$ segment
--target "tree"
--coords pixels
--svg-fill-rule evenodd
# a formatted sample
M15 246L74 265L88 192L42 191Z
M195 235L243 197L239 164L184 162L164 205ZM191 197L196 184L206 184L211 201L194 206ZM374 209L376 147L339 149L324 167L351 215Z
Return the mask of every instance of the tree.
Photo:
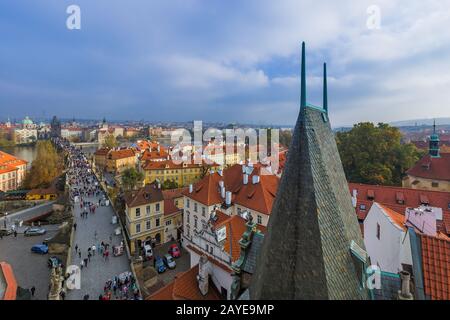
M165 180L162 184L161 186L163 190L171 189L175 189L179 187L179 186L175 181L171 180Z
M29 189L40 188L44 188L49 187L52 181L62 173L63 165L64 162L61 155L57 153L56 149L50 141L46 140L42 140L37 142L36 146L37 150L37 154L36 158L33 162L30 170L27 174L24 183L25 188Z
M336 138L338 149L347 179L352 182L362 183L392 185L400 185L405 172L409 168L421 157L421 153L411 143L405 144L401 144L401 132L396 128L380 122L376 127L373 123L365 122L356 124L350 131L337 133Z
M118 143L114 135L110 134L106 135L106 136L102 145L102 147L110 149L114 148L118 146Z
M138 171L134 168L127 168L122 172L121 177L122 184L124 188L124 189L128 191L136 188L138 184L139 184L143 181L144 177L142 173Z

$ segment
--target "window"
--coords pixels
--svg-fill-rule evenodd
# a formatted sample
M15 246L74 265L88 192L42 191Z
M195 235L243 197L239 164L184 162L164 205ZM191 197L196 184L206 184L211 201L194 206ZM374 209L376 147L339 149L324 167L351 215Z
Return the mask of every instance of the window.
M239 216L241 215L241 211L242 211L240 207L238 209L237 207L237 212Z
M186 233L187 237L190 237L190 228L188 225L186 228Z
M435 188L439 187L439 183L437 182L432 182L432 187Z
M209 249L210 254L213 254L213 248L214 250L213 246L210 246L210 251Z
M190 222L190 213L191 212L187 211L186 222L188 225Z
M258 224L262 224L262 217L263 216L259 215L257 217L257 222Z
M206 252L209 252L209 246L210 245L206 244Z
M365 211L366 209L366 205L364 204L360 204L360 206L359 206L361 211Z
M171 225L172 224L172 220L167 220L165 224L167 226Z
M194 203L194 212L198 212L198 207L197 203Z
M205 217L206 215L206 208L204 207L202 207L202 216Z
M136 233L142 232L141 231L141 226L139 222L137 225L136 223L135 230L136 228Z
M146 229L149 230L151 229L151 221L149 220L147 221L146 222Z
M190 206L190 199L187 199L186 206L188 209Z
M198 220L197 216L194 216L194 228L197 229L198 225Z
M377 226L376 235L377 239L381 240L380 239L380 234L381 230L379 229L381 229L379 224L377 222Z
M146 206L146 214L149 215L150 215L150 205Z
M156 205L156 212L159 212L160 210L160 205L158 202Z
M140 208L136 208L136 209L135 213L136 217L140 217Z
M160 225L160 220L158 217L155 221L156 228L157 227L161 226Z
M175 200L175 206L177 206L178 208L179 204L178 200Z

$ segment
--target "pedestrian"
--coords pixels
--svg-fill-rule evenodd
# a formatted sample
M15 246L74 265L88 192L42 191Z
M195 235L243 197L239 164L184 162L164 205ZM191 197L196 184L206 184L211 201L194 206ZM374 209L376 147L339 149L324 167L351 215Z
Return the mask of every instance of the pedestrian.
M18 231L14 230L14 237L17 238L17 232Z
M97 231L95 231L94 236L95 241L97 238Z
M84 265L84 261L82 260L81 259L80 265L80 269L83 270Z
M60 293L61 299L64 300L65 300L65 292L63 289Z
M92 252L89 252L88 255L88 260L90 263L91 253Z
M84 258L84 263L87 269L88 262L88 258Z
M78 252L78 244L76 244L75 247L75 251Z
M78 252L78 255L81 260L81 248Z
M73 228L74 226L74 231L76 231L77 225L77 223L74 223Z
M89 300L89 294L85 294L87 295L84 295L83 300Z
M33 285L30 290L31 292L32 297L34 297L36 289Z
M96 248L95 244L94 246L93 244L92 249L93 256L95 256Z
M106 250L105 255L105 261L108 260L109 256L109 252L110 251Z

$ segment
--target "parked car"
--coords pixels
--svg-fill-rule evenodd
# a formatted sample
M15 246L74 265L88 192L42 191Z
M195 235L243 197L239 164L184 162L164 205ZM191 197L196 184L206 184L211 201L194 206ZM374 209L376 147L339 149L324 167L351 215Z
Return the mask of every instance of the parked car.
M46 230L42 228L26 228L24 232L24 236L35 236L44 235L46 232Z
M144 253L145 259L149 260L153 257L153 253L152 248L150 245L145 245L144 248Z
M163 260L160 256L156 256L155 259L154 263L155 269L156 269L158 273L162 273L166 271L166 267Z
M169 253L173 258L177 258L181 256L181 252L177 244L172 244L169 248L168 254Z
M170 269L174 269L176 266L176 262L175 262L173 257L169 254L165 254L163 258L165 265Z
M48 267L51 268L56 268L62 265L62 261L57 257L55 256L53 256L48 259Z
M48 246L43 244L35 244L37 245L33 245L31 249L32 252L42 254L47 254L48 252Z
M13 230L10 228L4 229L6 228L0 228L0 235L3 236L7 236L13 233Z

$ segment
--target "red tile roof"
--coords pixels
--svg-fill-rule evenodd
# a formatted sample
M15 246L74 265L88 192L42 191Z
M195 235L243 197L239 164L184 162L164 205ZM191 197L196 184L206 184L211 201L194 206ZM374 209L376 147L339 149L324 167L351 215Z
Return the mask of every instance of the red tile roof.
M158 188L156 184L148 184L138 190L134 190L126 193L124 198L126 203L129 208L134 207L141 206L146 204L158 202L163 200L163 195L161 189Z
M174 199L182 197L184 192L188 190L188 187L181 187L183 188L170 189L162 190L164 199Z
M135 153L133 149L122 149L120 150L111 150L108 154L108 159L115 160L133 157L135 156Z
M423 157L411 168L407 172L408 175L415 177L437 180L441 180L450 181L450 153L441 153L439 158L433 158L428 154Z
M437 221L439 231L445 232L446 234L450 234L450 212L449 208L450 200L450 193L438 191L429 191L400 187L386 186L349 183L349 189L351 194L353 194L353 190L357 190L357 203L356 212L359 220L364 220L374 201L375 201L403 215L407 207L414 208L421 206L421 195L423 200L425 195L429 203L429 206L442 208L443 212L443 221ZM371 200L368 199L369 194L369 190L373 190L373 194L374 198ZM403 205L398 202L399 198L403 198ZM360 206L361 204L365 205L365 210L362 210Z
M392 222L394 224L398 227L406 231L407 229L404 223L405 221L405 216L387 207L380 204L377 204L381 207L385 214L387 214Z
M262 166L255 165L252 173L248 178L248 184L243 184L243 178L242 165L236 164L223 171L223 176L217 172L208 175L194 185L192 194L188 191L184 192L186 196L205 205L209 206L222 203L225 200L221 197L219 183L223 179L226 191L232 191L232 202L248 208L268 215L270 214L275 197L279 182L279 178L274 175L270 175L260 174ZM252 183L253 176L259 175L259 182L255 184Z
M211 279L209 281L209 289L207 295L205 296L202 295L198 287L197 277L199 270L198 264L185 272L179 273L175 278L173 282L162 288L146 299L149 300L220 300L221 298Z
M450 300L450 241L441 238L421 235L423 272L425 294L433 300Z
M164 202L164 215L170 215L179 212L180 210L182 210L175 206L174 201L173 199L165 199Z

